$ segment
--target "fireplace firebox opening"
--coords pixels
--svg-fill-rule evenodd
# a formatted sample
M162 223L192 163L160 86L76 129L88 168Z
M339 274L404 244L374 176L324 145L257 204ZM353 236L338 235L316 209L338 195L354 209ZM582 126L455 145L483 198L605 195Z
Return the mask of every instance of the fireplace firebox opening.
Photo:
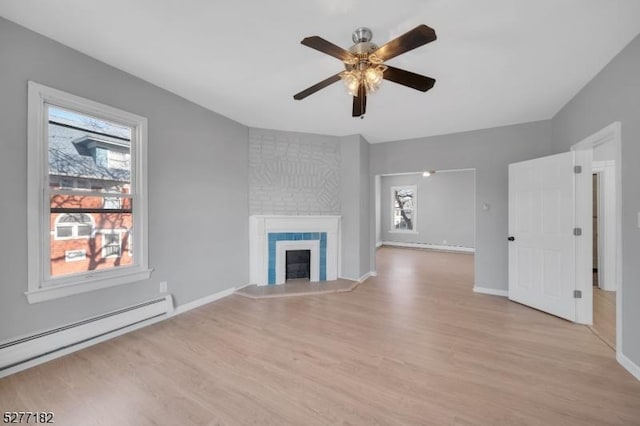
M286 250L286 271L285 280L296 279L310 279L311 263L311 250Z

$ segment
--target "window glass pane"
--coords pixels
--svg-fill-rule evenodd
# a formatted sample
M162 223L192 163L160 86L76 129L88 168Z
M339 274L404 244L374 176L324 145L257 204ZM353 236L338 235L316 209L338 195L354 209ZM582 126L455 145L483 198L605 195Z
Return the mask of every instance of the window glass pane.
M56 229L56 234L57 238L64 238L71 237L73 234L73 227L65 226L58 226Z
M53 189L95 190L119 193L130 193L131 183L131 144L132 128L50 105L48 109L48 132L49 186Z
M91 188L91 184L89 180L85 179L77 179L76 182L76 187L77 189L90 190Z
M105 245L116 244L120 243L119 242L119 234L104 234Z
M70 213L59 216L58 223L92 223L92 219L91 219L90 215L81 213Z
M103 245L104 243L103 252L103 256L107 257L110 256L120 256L120 251L121 247L120 242L120 234L116 233L110 234L103 234Z
M393 191L394 200L393 225L395 229L402 230L414 230L413 221L414 198L415 192L413 188L402 188Z
M78 228L78 235L79 237L86 236L90 236L92 232L92 226L88 225L78 225L77 230Z
M28 85L28 125L30 132L27 150L29 166L27 200L29 215L28 257L29 261L27 299L32 303L137 280L150 275L146 253L148 240L146 223L148 216L146 205L147 118L30 81ZM129 241L135 239L139 255L134 259L129 248ZM137 231L132 234L134 215ZM118 236L104 238L105 233Z
M129 198L96 196L84 195L80 191L77 195L55 194L51 196L50 208L52 212L65 213L69 215L59 218L60 221L66 223L93 223L94 218L91 214L79 215L82 213L89 213L93 210L101 210L105 208L116 208L130 213L132 208L132 200ZM111 203L111 207L106 207Z
M65 252L65 261L69 262L74 261L84 260L85 258L85 254L84 250L71 250Z
M104 197L104 208L109 209L117 209L121 207L121 199L117 197Z
M133 225L132 200L128 198L55 194L51 196L50 215L51 229L57 231L50 237L50 276L56 277L96 270L115 268L134 264L133 254L129 249L129 238ZM103 211L107 198L116 198L121 207L115 207L108 212ZM82 252L83 256L75 256L75 252Z
M74 187L74 181L73 179L65 178L59 178L58 183L59 181L59 187L62 189L69 189Z
M114 245L104 246L104 257L120 256L120 248L118 245L112 246Z

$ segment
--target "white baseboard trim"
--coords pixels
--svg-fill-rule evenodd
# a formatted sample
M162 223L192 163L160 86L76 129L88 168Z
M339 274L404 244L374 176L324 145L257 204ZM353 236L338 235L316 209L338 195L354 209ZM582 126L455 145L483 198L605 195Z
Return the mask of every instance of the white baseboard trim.
M47 362L86 348L122 335L167 319L170 316L163 316L161 317L153 318L107 334L93 338L84 342L78 343L66 348L58 350L55 352L44 355L37 358L0 371L0 378L2 378L10 375Z
M202 298L180 305L176 307L172 316L174 316L213 302L220 299L228 296L232 294L237 290L235 286L230 288Z
M242 286L235 287L235 291L237 291L243 289L252 285L255 285L251 283L247 283L249 284L240 285Z
M361 283L365 281L370 277L374 276L378 276L376 271L370 271L358 278L354 278L342 276L340 276L337 278L352 281L354 281L358 283Z
M377 273L374 271L370 271L360 277L357 281L359 283L361 283L367 280L368 278L373 276L377 276Z
M20 337L4 342L0 346L0 377L6 376L109 339L168 318L173 311L172 295L164 295L163 297L116 310L63 326L38 333Z
M491 295L504 297L508 297L508 290L495 289L483 287L475 286L474 285L473 290L475 293Z
M621 352L616 352L616 359L620 365L621 365L638 380L640 380L640 367L628 358Z
M388 241L383 241L381 244L383 245L401 247L412 248L417 248L435 250L451 252L470 253L475 253L475 248L465 247L459 246L439 245L420 243L411 243Z
M376 244L376 248L378 248L382 246L384 244L380 241L379 240Z
M47 354L45 349L42 355L11 367L0 370L0 378L5 377L10 375L61 357L130 332L156 323L228 296L235 292L237 288L233 287L208 296L182 305L181 305L161 316L154 317L113 331L101 334L97 330L95 336L90 336L83 340L55 350Z

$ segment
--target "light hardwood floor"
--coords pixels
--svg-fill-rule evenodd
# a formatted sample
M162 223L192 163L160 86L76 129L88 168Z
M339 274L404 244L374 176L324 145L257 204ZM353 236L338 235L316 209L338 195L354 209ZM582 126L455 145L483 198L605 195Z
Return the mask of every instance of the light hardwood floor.
M613 351L588 329L495 296L473 294L473 256L383 247L377 251L379 275L358 286L353 292L294 298L253 300L235 295L173 318L4 379L0 379L0 407L4 410L54 410L57 425L139 425L240 424L263 425L610 425L640 425L640 383L615 362Z
M612 348L616 348L616 293L611 291L606 291L602 290L595 285L593 288L593 330Z

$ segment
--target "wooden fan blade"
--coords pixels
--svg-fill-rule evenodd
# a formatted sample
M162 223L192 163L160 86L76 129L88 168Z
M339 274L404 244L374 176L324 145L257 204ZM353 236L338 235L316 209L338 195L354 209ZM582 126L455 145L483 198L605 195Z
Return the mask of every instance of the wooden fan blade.
M314 93L340 80L341 79L340 74L342 73L338 73L306 89L298 93L293 96L295 100L301 100Z
M353 102L352 117L360 117L366 113L366 100L367 102L366 94L366 90L364 84L360 84L358 91L358 96L353 96Z
M432 78L397 68L387 66L387 68L383 74L383 78L398 84L402 85L424 92L426 92L434 86L436 80Z
M433 29L423 24L413 29L401 36L395 39L390 41L376 50L373 54L374 54L383 61L385 61L435 40L437 37Z
M304 45L334 57L343 61L349 61L354 59L355 57L352 53L318 36L311 36L303 39L300 43Z

